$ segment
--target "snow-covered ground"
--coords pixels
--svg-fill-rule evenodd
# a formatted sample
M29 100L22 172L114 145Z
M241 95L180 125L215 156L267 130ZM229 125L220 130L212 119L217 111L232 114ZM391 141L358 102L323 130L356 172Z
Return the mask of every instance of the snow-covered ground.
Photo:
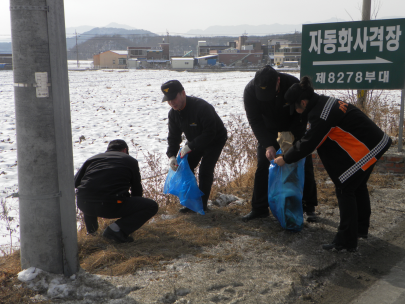
M95 71L87 70L81 71L69 70L69 86L70 94L74 167L75 173L85 160L94 155L105 151L109 141L118 138L126 140L130 148L130 154L139 160L141 167L144 160L143 152L148 151L165 154L167 146L167 115L170 108L167 103L161 103L162 95L160 87L163 82L173 79L181 81L187 94L200 97L211 103L225 123L231 113L245 115L242 98L245 85L254 77L254 72L231 72L217 73L195 72L178 72L163 70L101 70ZM1 124L0 135L0 197L11 210L9 216L18 219L18 198L4 198L18 191L16 138L14 106L13 71L0 71L0 120ZM2 245L10 243L10 232L7 228L16 229L13 233L13 245L18 245L19 232L17 226L19 220L13 220L9 228L6 221L0 221L0 250ZM76 68L76 61L69 61L69 68ZM80 67L87 67L89 62L81 62Z
M126 140L130 148L130 154L139 160L141 167L145 160L142 152L150 151L164 155L167 147L167 114L170 108L168 104L162 102L161 84L174 78L181 81L187 94L202 98L211 103L226 124L231 114L245 115L242 98L245 85L254 77L254 72L179 72L164 70L87 70L92 67L90 61L81 61L77 70L77 62L73 60L68 62L71 110L74 167L75 173L86 159L105 150L109 141L118 138ZM0 78L0 183L0 198L3 205L10 208L9 215L13 221L2 221L3 209L0 205L0 252L11 242L18 247L19 232L18 227L18 199L7 197L18 191L16 138L14 104L13 71L0 71ZM386 93L397 103L400 98L400 91L393 91ZM298 77L299 73L290 73Z

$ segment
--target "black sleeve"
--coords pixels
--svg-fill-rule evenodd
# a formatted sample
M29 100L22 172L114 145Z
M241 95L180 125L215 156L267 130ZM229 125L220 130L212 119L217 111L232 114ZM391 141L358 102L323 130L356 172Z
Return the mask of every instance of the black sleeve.
M168 148L166 153L169 158L172 156L176 156L180 147L180 144L182 140L181 136L182 132L179 126L177 126L173 111L171 110L170 109L168 116L168 129L169 127L168 136Z
M74 183L76 189L79 186L84 175L88 164L88 161L86 161L78 171L75 175L74 178Z
M243 97L244 105L248 121L252 129L254 134L258 141L260 145L266 148L270 146L278 147L277 138L278 132L276 131L270 133L266 127L259 105L259 102L256 98L254 90L253 79L245 88Z
M143 194L143 190L141 182L141 177L138 163L139 162L134 159L134 163L131 167L133 174L131 182L131 196L141 196L141 198Z
M216 136L217 124L216 119L217 121L217 114L213 106L207 103L205 103L203 107L200 108L201 112L199 116L201 120L202 126L202 133L187 144L191 150L202 150L208 146L212 143Z

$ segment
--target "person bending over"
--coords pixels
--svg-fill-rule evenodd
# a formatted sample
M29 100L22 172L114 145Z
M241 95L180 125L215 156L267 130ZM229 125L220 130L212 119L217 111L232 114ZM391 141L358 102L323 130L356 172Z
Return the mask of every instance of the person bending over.
M341 100L331 97L316 94L308 77L303 77L300 83L292 85L285 95L286 100L297 113L308 113L309 128L304 136L297 142L281 157L277 157L275 161L279 166L295 162L309 155L316 149L321 160L327 172L334 183L340 214L340 222L337 233L331 243L323 245L323 249L328 250L334 249L339 250L345 249L349 251L356 251L358 238L367 238L370 222L371 208L367 182L377 161L388 149L392 142L391 138L386 134L358 108Z
M134 240L130 235L139 228L157 213L158 209L158 204L154 201L150 199L142 197L143 191L141 183L141 177L137 160L129 155L128 146L124 140L117 139L110 142L105 153L98 154L88 159L77 172L75 176L75 184L77 199L77 206L83 212L85 225L88 234L94 234L98 229L98 217L112 219L119 218L102 232L104 237L120 243L133 242Z
M181 83L177 80L172 80L162 84L161 89L164 95L162 102L167 101L171 108L168 114L168 126L169 126L167 155L169 158L169 165L173 170L177 170L177 163L176 156L179 150L183 132L187 140L186 144L181 151L181 158L189 153L188 160L191 170L194 171L200 161L199 174L199 189L205 194L202 196L203 210L207 212L207 204L213 182L215 166L219 158L227 139L227 131L222 121L216 112L213 106L204 100L196 97L187 96ZM182 207L179 212L186 213L192 211L186 207Z
M257 71L254 78L245 86L243 100L247 118L254 134L258 141L257 154L257 168L255 174L253 193L251 203L251 212L241 218L244 222L257 218L269 217L268 189L268 181L270 161L274 159L280 146L277 140L279 132L291 132L296 140L300 139L305 133L307 122L307 116L290 110L290 107L286 106L285 93L294 83L298 83L299 79L289 74L276 72L271 66L267 65ZM319 219L315 211L315 206L317 206L317 192L312 160L312 156L310 154L305 161L305 179L302 202L304 212L306 213L308 222L315 222Z

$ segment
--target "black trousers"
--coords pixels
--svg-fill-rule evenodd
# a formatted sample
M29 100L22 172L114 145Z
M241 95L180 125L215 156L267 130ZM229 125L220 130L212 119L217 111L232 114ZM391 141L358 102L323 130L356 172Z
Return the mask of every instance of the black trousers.
M204 194L202 197L203 206L204 210L207 210L207 203L210 195L211 189L213 183L215 166L219 158L223 148L227 140L217 143L208 147L202 151L193 151L188 154L188 160L190 168L193 172L201 160L201 163L199 169L199 178L198 185L199 183L199 188Z
M117 203L117 200L98 200L81 198L78 195L77 200L77 207L83 212L86 228L88 233L95 233L98 229L98 222L97 218L99 217L111 219L120 218L115 222L119 227L127 236L139 228L157 213L158 209L158 204L154 201L150 199L141 197L131 197L123 198L121 203Z
M257 152L257 167L255 175L254 186L252 198L252 210L264 213L268 211L269 206L268 201L268 179L270 162L266 156L266 149L260 145L258 145ZM303 208L304 212L313 212L318 204L317 201L317 191L313 168L312 155L306 156L304 171L305 169L305 177L303 193Z
M371 209L369 194L367 186L367 182L375 165L375 164L370 167L360 176L354 180L350 180L350 183L344 186L336 187L336 193L338 201L340 216L340 222L337 233L333 242L337 245L349 248L357 248L358 233L367 235L370 223Z

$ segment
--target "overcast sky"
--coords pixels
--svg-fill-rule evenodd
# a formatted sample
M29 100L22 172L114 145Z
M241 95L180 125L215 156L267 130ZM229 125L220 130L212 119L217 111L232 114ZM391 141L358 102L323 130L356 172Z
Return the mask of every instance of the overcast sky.
M210 26L219 25L225 26L246 24L253 25L272 24L276 23L285 24L299 24L311 22L318 22L332 18L336 18L351 21L361 20L361 11L363 0L290 0L286 1L274 0L253 0L242 2L234 1L234 2L215 0L195 1L191 2L176 0L158 0L152 1L117 0L110 2L95 0L64 0L66 28L85 25L101 27L113 22L147 30L159 34L176 34L180 35L194 29L204 30ZM375 19L376 7L378 11L376 19L383 19L389 17L405 18L405 0L371 0L372 6L372 19ZM9 0L0 0L0 38L11 35Z

